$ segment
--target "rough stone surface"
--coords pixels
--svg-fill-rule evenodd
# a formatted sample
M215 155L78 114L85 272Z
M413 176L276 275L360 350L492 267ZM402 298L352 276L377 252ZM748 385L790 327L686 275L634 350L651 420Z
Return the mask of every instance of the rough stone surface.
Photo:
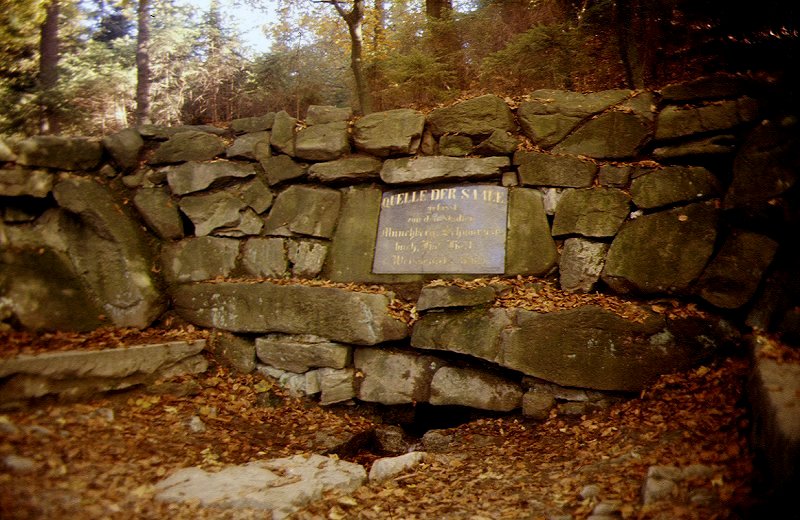
M272 128L275 118L275 113L268 113L263 116L249 117L236 119L232 121L230 127L236 134L266 131L270 130Z
M752 80L746 77L723 74L716 74L679 83L670 84L659 90L663 100L669 102L683 103L697 100L727 98L734 98L751 87Z
M595 164L570 156L559 156L536 152L530 152L519 158L519 171L521 182L524 186L542 186L582 188L592 186L597 168Z
M432 133L436 136L448 133L459 133L472 136L490 135L496 130L515 131L517 127L513 114L507 104L497 96L489 94L463 101L451 106L434 110L429 114L427 120Z
M329 244L321 241L307 240L290 240L287 249L287 257L292 266L292 274L297 277L304 278L312 278L318 276L322 270L329 250Z
M736 100L726 100L698 107L667 106L659 113L655 135L656 139L668 139L684 137L709 132L723 132L728 131L744 123L753 121L758 116L758 104L753 98L743 97Z
M530 94L531 100L522 104L519 109L525 108L525 112L536 114L562 114L567 116L584 118L591 115L599 113L629 98L634 92L629 90L615 89L585 94L576 92L548 89L539 89Z
M159 146L150 160L150 164L162 164L177 163L187 161L204 161L209 160L223 153L225 149L225 145L220 137L208 133L195 131L183 131L175 134Z
M176 202L171 197L168 189L160 187L158 188L142 188L137 191L132 202L150 229L160 238L166 240L174 240L183 238L184 234L183 225Z
M311 335L297 335L271 334L256 339L256 352L258 359L267 364L280 369L298 373L305 372L312 368L328 367L338 369L342 369L349 365L352 355L352 346L329 341L323 338Z
M281 238L275 238L255 237L247 240L244 245L242 251L242 266L248 274L258 277L281 277L285 275L288 267L285 241Z
M132 171L138 166L140 153L144 145L144 141L138 131L134 128L127 128L113 134L104 137L102 141L103 145L108 152L116 166L123 171Z
M657 147L653 151L653 158L659 161L668 162L686 161L689 159L733 155L737 146L737 140L735 135L729 134L723 134L699 138L675 144Z
M408 330L405 324L389 316L388 311L391 295L354 292L338 288L276 285L266 282L241 284L225 282L221 283L202 283L176 287L172 294L176 310L187 320L201 326L217 328L234 332L280 332L292 334L314 334L339 342L368 345L401 339L407 336Z
M268 150L271 137L269 132L264 131L260 132L248 133L236 138L232 145L225 152L226 157L230 159L237 159L258 160L263 152L258 150Z
M634 202L639 208L650 209L682 202L689 202L718 195L718 184L716 179L710 171L701 167L682 167L674 166L654 170L638 175L632 182L630 191Z
M236 194L226 191L186 196L179 201L180 210L190 219L194 226L194 234L199 237L208 235L217 230L238 225L241 221L243 211L248 206Z
M764 272L772 261L778 249L778 243L770 238L760 234L746 231L735 231L727 238L722 247L703 273L698 282L698 292L702 298L718 307L729 309L739 308L748 302L760 284Z
M513 314L506 309L492 308L486 309L477 308L466 310L424 314L412 327L411 346L420 349L442 350L464 354L481 359L499 363L504 340L504 331L509 330L513 327Z
M355 370L351 368L333 369L335 368L322 368L318 370L320 377L320 405L327 405L346 402L356 397L355 386Z
M19 143L17 153L17 163L21 165L61 169L70 171L87 170L93 170L100 165L102 153L102 146L100 142L83 138L75 138L56 136L33 136Z
M225 129L216 127L211 125L185 125L171 126L149 125L139 125L137 130L143 138L163 141L171 138L179 133L186 132L199 132L219 136L223 136L227 133Z
M297 119L291 116L286 111L281 111L275 114L271 135L271 144L273 148L289 156L295 156L295 128L297 124Z
M605 262L606 255L609 249L609 244L593 241L578 237L565 239L559 262L560 285L561 289L570 292L588 293L592 291L600 276Z
M466 368L442 367L436 371L431 382L431 388L430 403L434 405L457 405L486 410L507 412L520 407L523 393L519 385L499 376L493 375L480 370Z
M46 197L51 193L53 185L53 175L43 170L11 169L4 169L0 171L0 196L14 197L19 196L28 196L36 198L42 198Z
M480 155L492 156L493 155L509 155L514 153L519 145L519 141L506 131L500 130L495 130L488 138L481 142L475 147L474 152Z
M655 293L684 293L701 274L712 253L717 232L718 212L711 203L696 203L684 207L643 216L627 221L622 227L611 245L602 276L603 281L619 293L637 292L646 294Z
M350 146L347 122L342 121L323 124L317 124L303 129L298 132L295 139L295 156L301 159L316 161L329 161L337 159L349 152Z
M607 187L624 188L628 186L633 168L633 167L625 165L621 166L610 164L605 164L600 167L598 175L598 180L601 186Z
M239 241L233 239L207 236L188 238L178 242L164 244L162 251L162 264L164 275L167 281L173 283L182 283L209 280L219 277L229 277L236 266L237 258L239 251Z
M473 143L471 137L460 135L444 135L440 138L439 145L439 150L441 155L456 157L463 157L469 155L473 149Z
M333 161L313 164L309 169L309 176L314 179L324 183L351 182L361 182L375 180L379 178L382 163L380 160L367 156L352 156Z
M542 421L548 418L551 410L555 407L556 403L555 398L552 393L538 388L532 388L523 395L522 400L522 411L523 415Z
M412 469L422 463L428 454L415 451L394 457L386 457L375 460L369 472L369 481L372 483L379 483L392 478Z
M647 142L651 134L650 124L635 114L621 111L612 111L603 114L587 122L581 126L552 149L556 153L562 153L587 156L597 159L605 159L616 160L632 158Z
M307 172L307 168L305 165L295 162L292 158L287 155L278 155L265 158L259 161L266 174L267 179L270 185L275 185L287 181L299 179L305 176Z
M417 311L423 311L436 308L467 307L491 303L495 300L496 294L493 288L489 287L464 288L456 286L427 286L422 289L416 305Z
M554 268L558 259L558 251L552 237L541 193L535 190L520 188L511 188L509 192L506 268L506 275L525 274L544 275Z
M152 259L145 235L140 225L126 215L121 206L105 187L90 178L65 178L54 187L54 197L61 207L77 216L82 224L74 236L68 238L70 257L77 270L84 273L84 279L96 294L106 313L116 326L146 327L164 310L164 301L152 277Z
M173 193L177 195L183 195L203 190L217 183L254 176L256 172L254 167L248 164L222 160L211 162L203 162L191 161L178 166L168 167L167 172L167 180Z
M267 234L286 236L302 235L323 238L332 238L338 217L341 200L341 195L338 190L292 185L279 194L269 215L266 220L265 229Z
M573 189L565 191L559 201L556 211L552 231L553 236L577 234L589 237L610 237L615 235L630 212L630 197L622 190L611 188L594 188L592 189Z
M397 109L367 115L355 122L353 136L356 149L380 157L388 157L394 155L403 155L416 153L419 147L425 122L425 116L420 112L409 109Z
M286 371L267 365L259 365L255 369L264 376L274 379L278 385L287 390L291 396L298 397L303 397L315 395L321 393L320 378L320 370L311 370L304 373L298 373Z
M222 331L215 331L209 337L206 348L211 352L225 365L240 373L248 374L254 371L256 364L256 348L253 340L248 338Z
M388 184L403 184L426 183L463 180L475 180L500 177L501 169L509 166L511 161L506 157L466 158L434 156L412 158L390 159L384 162L380 175L381 179Z
M560 114L538 114L533 112L538 108L528 103L523 103L519 108L518 113L523 131L531 140L535 144L544 148L550 148L558 143L572 131L581 122L582 118Z
M354 366L363 376L357 395L361 401L376 402L388 405L403 404L415 402L427 402L430 396L430 384L435 371L443 364L438 358L412 353L373 348L358 348L354 354Z
M352 108L347 107L341 107L322 105L310 105L307 110L305 122L308 126L315 125L347 121L353 116Z
M311 503L322 498L324 494L348 494L360 487L367 479L366 471L360 465L319 455L297 455L285 458L251 462L238 466L228 466L216 472L208 472L198 467L183 468L156 484L157 500L169 502L199 501L201 505L225 508L248 508L270 511L272 519L279 520L287 517Z

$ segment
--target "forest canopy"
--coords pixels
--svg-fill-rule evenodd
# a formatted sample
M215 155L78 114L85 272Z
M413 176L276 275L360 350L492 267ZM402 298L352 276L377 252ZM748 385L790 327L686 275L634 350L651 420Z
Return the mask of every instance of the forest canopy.
M765 75L785 82L797 47L800 17L793 6L779 0L765 0L756 4L734 0L329 0L238 0L252 10L276 9L277 22L265 28L274 44L267 52L251 53L215 0L204 13L173 0L0 0L0 135L50 133L102 135L145 122L166 125L219 122L281 110L301 118L310 104L352 106L360 113L402 107L427 108L466 96L490 92L514 98L541 87L582 91L615 88L655 88L670 82L720 71Z

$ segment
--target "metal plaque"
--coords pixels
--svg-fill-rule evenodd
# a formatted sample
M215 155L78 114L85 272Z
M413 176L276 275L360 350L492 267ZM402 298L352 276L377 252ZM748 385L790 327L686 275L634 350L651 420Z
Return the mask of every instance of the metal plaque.
M505 269L505 245L507 222L508 188L490 185L466 185L390 191L383 193L373 267L373 272L379 274L426 273L503 274Z

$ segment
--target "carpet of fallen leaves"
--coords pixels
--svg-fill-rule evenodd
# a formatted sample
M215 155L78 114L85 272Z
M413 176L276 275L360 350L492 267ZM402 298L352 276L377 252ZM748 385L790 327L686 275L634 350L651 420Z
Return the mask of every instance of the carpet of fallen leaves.
M622 518L740 518L754 502L752 458L747 443L748 418L741 401L748 368L746 360L725 359L689 372L667 376L637 397L591 415L572 418L554 416L537 424L518 415L481 419L447 430L456 440L446 452L432 454L420 467L385 483L365 485L348 497L327 497L294 516L300 519L378 518L383 519L439 518L475 519L588 517L597 501L618 501ZM28 471L12 471L0 465L0 518L154 518L264 518L264 512L204 508L196 504L166 504L154 500L154 484L177 469L195 464L209 468L301 453L322 452L323 440L371 431L382 420L359 405L341 405L325 408L310 400L289 397L269 379L230 372L212 361L212 368L205 374L171 380L154 390L140 389L77 403L42 401L25 409L0 411L0 462L12 454L34 460ZM706 506L691 505L684 494L672 501L642 506L641 490L649 465L687 466L693 464L714 466L714 478L704 483L718 500ZM369 465L377 454L361 453L342 457ZM596 497L582 499L579 492L590 483L601 489ZM191 427L193 417L204 424L204 432Z

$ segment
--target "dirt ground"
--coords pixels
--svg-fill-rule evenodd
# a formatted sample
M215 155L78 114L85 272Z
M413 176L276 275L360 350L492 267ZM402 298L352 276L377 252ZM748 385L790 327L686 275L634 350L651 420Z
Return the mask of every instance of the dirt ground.
M553 415L542 423L517 415L478 418L445 431L454 441L442 452L433 453L415 470L383 483L365 485L348 497L326 497L295 516L300 519L327 518L409 519L414 518L493 519L588 518L600 502L616 511L616 518L750 518L763 501L748 442L749 420L742 393L749 368L745 358L727 358L685 373L665 376L639 396L587 416L567 417ZM293 398L262 376L234 374L211 359L211 369L203 375L173 379L149 389L140 389L73 403L42 401L24 409L0 411L0 462L13 454L34 462L19 468L0 467L0 517L9 519L54 518L266 518L263 512L204 508L196 504L167 504L154 500L154 484L179 468L194 465L210 468L321 450L320 438L347 439L371 431L387 419L367 405L338 405L325 408L311 400ZM713 468L712 475L681 483L668 499L643 506L642 489L650 465L686 467L695 463ZM368 465L380 454L364 447L354 452L340 451L342 458Z

